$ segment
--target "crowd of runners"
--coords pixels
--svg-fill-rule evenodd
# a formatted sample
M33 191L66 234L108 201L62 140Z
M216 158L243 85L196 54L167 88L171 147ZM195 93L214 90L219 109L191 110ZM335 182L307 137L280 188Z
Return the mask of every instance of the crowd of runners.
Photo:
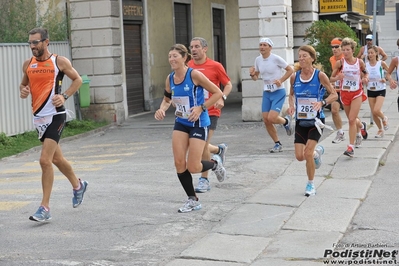
M325 150L318 142L326 128L323 108L330 104L334 126L337 131L336 136L332 142L338 144L346 139L339 110L342 106L348 121L348 143L343 155L354 157L355 149L360 147L363 140L368 138L367 124L358 117L362 102L368 100L373 120L378 128L375 138L383 138L385 132L389 127L388 118L381 110L386 94L386 82L394 90L397 86L399 56L392 58L389 67L385 62L387 55L381 47L373 45L373 35L366 35L366 43L355 57L357 43L351 38L332 38L331 43L332 55L330 59L332 73L329 78L315 63L317 59L317 52L311 45L304 45L298 48L298 62L292 67L283 58L271 52L275 43L269 38L260 38L259 43L259 56L255 58L254 66L249 69L250 78L255 81L261 78L263 82L263 94L261 107L263 120L267 132L275 144L268 151L275 154L284 150L277 133L276 125L283 125L288 136L294 134L295 157L299 161L306 161L307 182L304 195L309 196L317 194L313 183L315 171L320 167ZM210 141L215 131L224 103L232 89L232 85L224 67L219 63L208 58L206 54L208 47L207 41L199 36L191 40L189 49L181 44L175 44L170 48L168 57L172 72L166 77L163 101L153 117L158 120L163 120L169 107L175 107L175 123L172 135L172 148L177 176L187 196L187 201L178 211L182 213L202 209L197 193L204 193L211 189L207 171L212 170L220 183L229 177L224 166L227 144L212 145ZM65 101L76 92L81 84L81 78L68 59L51 53L48 49L49 37L46 29L38 28L29 32L29 43L33 56L23 64L23 76L20 87L20 98L26 98L32 94L32 110L39 139L43 142L41 158L43 196L40 208L28 219L41 222L50 220L50 197L54 180L53 163L68 178L73 189L72 205L75 209L81 204L88 185L87 181L79 179L68 162L63 156L59 142L66 120ZM288 107L285 115L281 116L287 93L284 82L289 81L290 87L288 91ZM64 75L71 79L72 83L66 90L62 91L61 83ZM197 186L193 184L192 173L201 173ZM37 69L50 70L44 73L56 73L56 75L37 75Z
M263 82L263 92L261 108L263 121L267 132L275 145L269 149L270 153L283 152L283 146L277 134L276 125L283 125L288 136L294 134L295 157L299 161L306 161L307 182L304 195L309 196L316 194L314 183L315 170L321 166L324 149L318 142L326 128L334 129L325 124L324 106L330 105L334 125L337 132L332 143L339 144L347 139L347 146L343 154L350 157L354 156L355 148L359 148L364 140L368 138L367 123L359 118L360 107L364 101L368 100L373 120L378 128L375 138L383 138L385 132L389 127L388 118L381 110L386 94L386 83L390 82L390 88L394 89L398 86L392 74L395 69L398 73L398 57L393 58L389 66L384 62L388 57L381 47L373 45L373 35L366 35L366 45L361 47L357 57L355 53L357 44L353 39L336 37L331 40L332 55L330 59L332 70L330 78L315 63L317 59L317 52L311 45L305 45L298 48L298 61L292 68L283 58L271 52L275 43L269 38L261 38L259 42L259 56L255 58L254 64L249 70L250 78L255 81L261 78ZM175 162L178 177L188 197L187 201L178 212L187 212L200 209L201 205L196 194L210 191L210 186L207 171L213 170L219 181L223 182L228 176L224 167L227 145L223 143L216 146L210 145L210 138L214 133L220 113L227 95L231 92L231 84L224 67L206 56L207 44L205 40L197 37L192 40L190 47L193 60L187 50L183 52L174 46L170 49L169 60L173 72L167 77L164 101L154 117L159 120L163 119L166 110L172 102L176 108L176 120L172 139ZM224 86L224 90L217 96L213 90L209 92L196 81L197 71L212 81L217 87ZM288 108L284 116L282 112L287 93L284 82L290 80ZM348 136L345 136L340 111L343 107L348 123ZM194 188L191 173L202 172L198 186ZM200 116L209 117L207 121L197 120ZM194 160L197 167L189 169ZM184 78L190 83L188 89ZM181 72L180 79L175 76ZM181 126L187 121L186 127Z

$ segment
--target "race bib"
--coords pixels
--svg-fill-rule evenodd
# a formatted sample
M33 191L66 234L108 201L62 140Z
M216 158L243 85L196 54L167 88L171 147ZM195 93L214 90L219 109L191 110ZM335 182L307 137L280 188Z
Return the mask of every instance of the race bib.
M370 90L375 90L379 89L380 85L380 83L378 79L370 79L367 85L367 88Z
M343 80L342 89L342 90L349 91L355 91L359 90L359 81L356 77L352 78L351 78L348 77Z
M41 139L46 131L48 127L52 122L53 118L53 115L48 115L50 116L40 117L34 117L33 120L34 125L38 133L38 139Z
M276 84L266 82L265 80L264 83L264 91L273 92L277 90L279 88L276 85Z
M189 97L187 96L183 96L185 97L173 97L173 103L174 103L176 107L175 114L176 116L184 119L188 119L189 115L191 114L190 110Z
M297 109L297 118L298 120L303 119L314 119L316 116L317 118L317 110L316 112L313 108L313 104L312 103L317 101L317 98L298 98Z

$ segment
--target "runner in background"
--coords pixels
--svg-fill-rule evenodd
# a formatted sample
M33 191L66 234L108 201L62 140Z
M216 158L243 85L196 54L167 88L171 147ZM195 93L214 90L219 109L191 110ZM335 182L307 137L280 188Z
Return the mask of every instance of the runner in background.
M337 100L332 102L331 104L331 108L332 118L335 126L337 130L337 134L335 138L332 142L333 143L339 143L344 140L345 140L344 133L342 127L342 120L339 112L340 112L341 107L340 96L340 82L338 79L333 85L334 88L338 95L338 99ZM331 42L331 47L333 54L330 58L330 63L333 70L335 63L343 58L343 54L340 46L342 42L342 38L334 38Z
M373 45L373 36L374 35L370 34L366 36L366 45L362 46L359 51L357 57L357 58L362 59L365 63L369 60L367 59L368 53L368 49L370 49ZM379 55L381 56L381 60L384 61L389 57L387 55L381 47L377 46L377 47L379 51Z
M209 131L208 136L202 157L203 160L209 160L212 154L220 156L222 163L225 164L225 157L228 146L224 143L222 143L217 146L210 144L212 136L217 127L218 120L221 115L221 110L224 106L226 100L232 89L232 84L222 64L207 57L206 53L208 49L208 43L204 38L198 37L194 37L190 43L190 48L193 59L188 62L188 66L201 72L220 89L220 85L223 85L223 96L213 105L208 108L208 112L211 123L209 127ZM208 178L208 171L202 172L197 186L195 189L196 192L203 193L211 189L210 182ZM212 94L205 90L205 100L209 99ZM223 182L224 179L217 178L219 182Z
M373 119L379 130L375 136L377 138L382 138L384 135L384 131L388 130L389 126L388 123L388 119L381 110L383 104L385 99L386 91L386 83L385 74L388 69L387 64L383 61L379 59L379 51L376 46L372 46L372 47L368 49L368 60L366 64L367 73L369 74L369 82L366 84L368 100Z
M368 99L363 90L363 83L368 83L368 76L365 64L362 60L353 56L357 44L352 38L344 38L341 44L341 48L344 55L344 58L335 63L330 81L334 83L339 80L340 82L340 96L349 124L349 143L344 153L346 155L350 157L354 157L354 147L360 147L363 139L367 139L368 136L366 123L361 121L358 116L362 102Z
M292 117L288 115L281 117L280 113L286 97L286 90L283 86L283 83L290 77L293 72L293 70L283 58L271 52L274 45L271 39L267 38L261 38L259 42L259 47L260 55L255 60L255 67L250 67L249 72L252 80L256 81L261 76L264 82L262 104L262 115L264 124L269 135L271 137L275 144L269 151L272 153L282 152L283 148L278 136L275 124L283 125L289 137L293 132L292 123ZM283 74L283 69L286 72Z
M399 74L399 56L397 56L393 58L392 59L387 72L387 78L390 83L390 88L392 89L396 89L398 84ZM396 79L395 81L392 77L392 73L393 73L396 68ZM398 109L398 113L399 111L399 95L397 101ZM397 41L397 46L399 49L399 38Z

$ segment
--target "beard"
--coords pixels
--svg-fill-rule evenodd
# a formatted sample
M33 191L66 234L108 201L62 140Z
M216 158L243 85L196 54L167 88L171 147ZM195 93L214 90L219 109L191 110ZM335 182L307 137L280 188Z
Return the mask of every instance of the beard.
M36 57L40 57L44 54L44 50L42 49L32 49L32 54Z

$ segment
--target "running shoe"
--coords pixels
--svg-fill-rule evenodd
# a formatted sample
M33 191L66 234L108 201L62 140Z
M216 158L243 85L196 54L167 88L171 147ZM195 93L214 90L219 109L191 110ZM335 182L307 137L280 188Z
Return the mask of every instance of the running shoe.
M221 159L223 164L225 163L225 154L227 150L228 146L227 144L223 143L218 145L220 151L219 151L218 155L219 155Z
M217 163L216 167L213 171L217 178L219 182L223 182L226 178L226 171L223 165L222 160L220 156L216 154L214 154L211 159Z
M79 181L81 185L81 186L79 190L73 190L73 195L74 195L72 199L73 204L73 208L77 208L83 201L84 197L84 193L85 193L87 189L88 183L87 181L82 181L80 178Z
M363 138L363 139L367 139L368 137L367 128L367 124L365 122L361 122L363 126L363 128L361 130L361 134Z
M384 135L384 131L382 130L378 130L377 135L376 133L375 138L382 138Z
M211 189L209 181L207 178L200 177L199 180L197 187L195 188L195 192L202 193L204 193L210 190Z
M355 156L354 155L354 151L352 147L348 145L347 149L344 153L344 155L351 157Z
M179 208L178 212L181 213L185 213L197 210L200 210L202 207L199 201L197 200L198 201L189 198L183 206L184 207Z
M359 148L361 146L363 138L361 135L356 135L355 144L355 148Z
M334 140L331 142L336 144L342 142L344 139L345 141L344 132L341 133L338 131L336 136Z
M308 182L306 186L306 187L304 195L308 197L310 196L314 196L316 193L315 186L314 188L314 183L312 183Z
M288 124L284 125L284 127L288 136L292 135L293 128L292 125L292 117L288 115L287 116L286 114L285 119L287 119L287 123Z
M386 116L384 116L383 122L382 120L383 126L385 131L389 129L388 121L388 117Z
M276 143L272 149L271 147L270 151L269 149L270 153L276 153L284 151L282 149L282 145L278 143Z
M42 206L40 206L36 212L36 213L29 217L30 220L40 222L44 222L50 220L52 218L49 210L47 212L46 209Z
M320 168L322 161L322 156L324 153L324 147L320 145L318 145L315 149L315 153L316 151L317 155L314 159L315 163L315 168L318 169Z

